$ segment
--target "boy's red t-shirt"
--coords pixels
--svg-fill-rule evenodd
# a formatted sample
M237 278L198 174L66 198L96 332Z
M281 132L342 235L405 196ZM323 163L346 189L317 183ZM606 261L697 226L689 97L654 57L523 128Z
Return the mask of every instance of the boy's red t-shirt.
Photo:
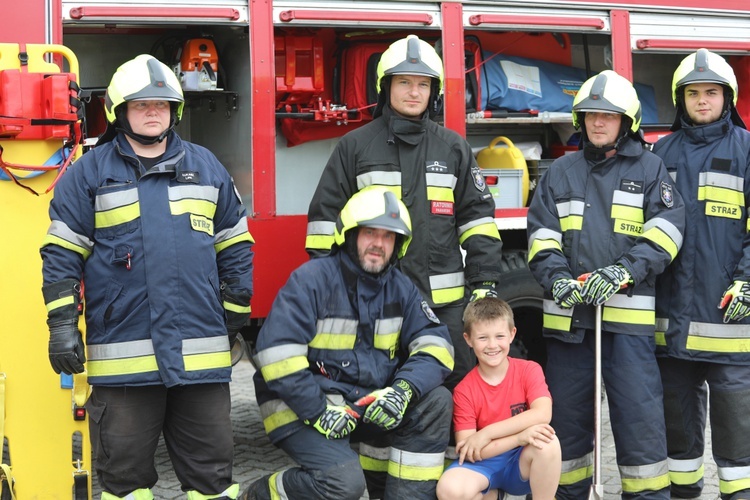
M477 366L473 368L454 389L454 430L458 431L475 429L479 430L493 423L507 419L528 409L533 401L540 397L551 397L541 366L537 362L508 357L509 366L504 380L496 386L490 385L482 379Z

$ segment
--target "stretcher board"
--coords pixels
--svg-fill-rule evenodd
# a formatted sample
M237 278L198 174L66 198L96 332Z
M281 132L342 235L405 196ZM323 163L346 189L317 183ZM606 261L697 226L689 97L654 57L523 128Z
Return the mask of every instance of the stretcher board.
M10 461L17 499L91 499L91 454L87 420L73 420L73 389L62 387L62 377L54 373L48 360L47 345L49 336L46 321L46 311L41 291L42 283L40 246L49 225L48 208L53 193L36 196L6 178L0 180L0 225L4 234L0 243L0 361L0 373L5 373L4 424L8 455L2 457L5 464ZM41 165L61 148L62 140L28 140L0 139L4 161L13 163ZM61 73L61 68L47 60L64 60L66 70L78 75L78 64L74 54L66 48L58 45L29 45L23 47L28 55L28 72ZM42 194L57 176L57 170L34 176L19 170L18 176L24 184ZM0 69L21 69L18 44L0 44ZM89 392L84 376L75 376L77 401L82 402Z

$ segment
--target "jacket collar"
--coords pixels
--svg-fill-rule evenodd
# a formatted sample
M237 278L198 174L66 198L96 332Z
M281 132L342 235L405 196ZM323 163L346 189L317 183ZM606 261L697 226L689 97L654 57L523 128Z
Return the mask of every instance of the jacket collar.
M728 113L726 116L712 123L703 125L690 125L683 119L681 128L692 143L709 143L726 136L733 126L731 121L731 117Z
M407 119L397 115L390 106L386 106L383 111L383 116L388 124L388 144L394 144L396 138L410 145L416 145L421 141L425 134L429 117L427 112L423 113L422 117L418 120Z

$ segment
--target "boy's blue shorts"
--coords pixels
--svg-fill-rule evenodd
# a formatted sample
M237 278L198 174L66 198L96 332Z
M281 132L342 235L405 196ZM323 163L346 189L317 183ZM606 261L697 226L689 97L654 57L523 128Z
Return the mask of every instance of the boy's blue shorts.
M512 495L519 496L531 493L530 485L528 480L524 481L521 477L520 468L520 457L523 447L519 447L497 456L473 463L466 461L460 466L457 460L452 463L446 470L456 467L460 467L472 470L481 474L489 480L489 487L481 493L486 493L491 489L498 489Z

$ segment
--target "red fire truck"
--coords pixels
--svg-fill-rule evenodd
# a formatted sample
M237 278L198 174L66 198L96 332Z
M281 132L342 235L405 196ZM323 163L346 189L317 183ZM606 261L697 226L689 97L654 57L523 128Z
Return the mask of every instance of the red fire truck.
M0 0L0 72L24 64L27 44L60 44L76 56L74 63L54 51L44 59L62 72L75 72L85 110L83 146L92 146L104 127L101 99L112 74L120 64L140 53L150 53L174 68L182 81L187 103L179 135L211 149L231 173L249 213L248 225L256 241L252 331L262 323L277 292L292 271L307 259L304 249L308 205L328 157L340 136L371 119L377 58L390 42L412 33L438 47L444 60L445 90L442 123L465 136L478 152L499 135L518 143L532 143L538 154L527 161L531 190L521 198L533 196L533 185L550 161L574 147L570 111L548 103L514 107L502 105L503 91L538 77L546 65L571 71L571 93L584 78L609 67L635 82L650 115L643 123L649 139L667 132L674 116L671 94L672 73L684 56L702 46L726 56L733 66L740 82L739 110L750 124L750 104L742 84L750 79L750 5L744 0L527 0L442 1L278 0L26 0ZM0 315L38 338L39 365L47 369L38 246L49 222L42 216L34 225L22 220L31 204L42 214L51 194L35 197L10 180L11 166L0 172L0 213L8 235L0 246L0 274L24 285L2 286ZM543 361L544 349L541 339L541 291L526 266L525 202L497 207L496 221L504 241L500 295L513 306L519 328L517 354ZM518 71L512 84L499 85L487 68L500 62ZM0 85L0 129L12 116L10 87ZM0 376L15 365L6 357L7 327L0 337ZM24 149L15 147L24 136L0 135L0 145L10 154ZM26 250L13 237L16 222L30 245ZM45 158L14 158L19 163L42 163Z

